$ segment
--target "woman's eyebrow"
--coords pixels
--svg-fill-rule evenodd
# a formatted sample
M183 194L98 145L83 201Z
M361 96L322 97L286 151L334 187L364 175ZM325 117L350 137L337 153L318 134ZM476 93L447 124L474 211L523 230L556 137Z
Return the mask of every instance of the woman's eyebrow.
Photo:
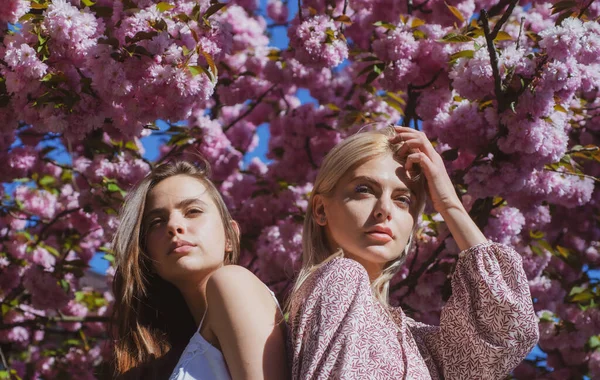
M184 199L175 204L177 209L182 209L194 204L197 204L202 206L206 206L206 203L204 202L200 199L196 197ZM154 208L147 213L143 217L144 220L157 214L166 213L168 209L164 208Z
M372 177L364 175L360 175L355 177L351 180L351 183L362 181L377 185L377 186L381 187L381 182L376 179ZM411 193L411 195L416 196L416 194L413 190L406 186L399 186L394 189L394 192Z

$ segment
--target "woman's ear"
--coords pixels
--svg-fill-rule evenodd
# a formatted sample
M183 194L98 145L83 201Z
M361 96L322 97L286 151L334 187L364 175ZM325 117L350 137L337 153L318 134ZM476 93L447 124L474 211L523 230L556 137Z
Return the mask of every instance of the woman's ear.
M234 230L237 237L237 242L231 242L230 239L227 239L225 250L227 252L233 252L234 243L238 243L240 239L240 230L239 225L235 220L231 220L230 225L231 223L231 226Z
M318 225L323 226L327 225L327 217L325 211L325 199L320 193L314 196L312 205L313 217L315 221Z

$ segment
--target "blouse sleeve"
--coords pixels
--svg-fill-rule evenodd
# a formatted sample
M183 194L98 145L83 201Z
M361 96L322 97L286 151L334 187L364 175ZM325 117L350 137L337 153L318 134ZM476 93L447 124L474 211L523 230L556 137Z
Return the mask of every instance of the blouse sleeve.
M460 253L455 272L452 279L452 295L442 311L439 328L411 321L409 325L415 339L419 345L424 347L445 379L470 378L499 379L504 377L521 362L538 341L538 326L526 277L523 269L520 255L509 247L489 242L472 247Z
M392 343L397 341L394 333L380 328L377 323L378 316L372 305L368 275L360 264L352 260L344 258L336 258L312 273L291 300L289 321L291 329L293 362L292 367L292 379L357 379L372 378L378 374L393 375L398 364L399 348Z

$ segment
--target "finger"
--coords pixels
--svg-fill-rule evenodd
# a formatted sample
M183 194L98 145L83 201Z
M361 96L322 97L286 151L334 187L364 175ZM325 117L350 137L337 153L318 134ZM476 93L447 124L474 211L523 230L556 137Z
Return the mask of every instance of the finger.
M399 157L404 157L411 153L414 150L423 151L425 147L421 139L417 136L403 136L404 138L400 147L396 154Z
M409 147L413 149L417 148L421 151L427 154L432 161L436 159L435 158L437 152L429 140L424 133L412 130L414 132L405 132L398 135L402 137L403 145L399 151L398 150L398 155L401 157L409 152L408 148L405 148L404 145L408 145Z
M430 158L424 153L419 151L408 155L406 161L405 168L409 175L413 178L413 172L416 176L418 173L419 168L428 179L431 172L431 169L433 164Z

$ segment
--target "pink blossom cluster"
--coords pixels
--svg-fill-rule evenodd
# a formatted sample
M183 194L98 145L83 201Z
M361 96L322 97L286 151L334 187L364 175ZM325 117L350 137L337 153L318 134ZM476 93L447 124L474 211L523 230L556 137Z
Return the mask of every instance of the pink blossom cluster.
M31 11L29 1L7 0L0 10L0 159L7 164L1 172L0 243L0 300L11 309L1 317L0 341L11 345L8 361L21 377L58 377L93 378L95 369L110 353L101 346L112 301L110 292L86 288L86 271L93 256L104 255L110 260L110 242L124 194L156 164L146 160L142 139L154 133L169 140L160 146L157 162L179 157L197 162L200 155L211 162L214 179L242 232L242 262L272 288L283 303L301 260L301 227L315 176L324 157L338 141L359 131L403 122L424 130L442 156L464 204L489 239L513 246L521 254L543 334L538 347L548 355L546 367L527 360L512 374L518 379L600 377L600 357L592 339L600 329L597 292L591 275L600 267L599 192L596 185L600 170L598 151L600 126L600 29L594 20L600 13L600 4L583 0L569 3L573 15L557 23L556 1L517 5L494 42L498 71L494 70L481 23L484 9L494 13L490 20L492 30L506 9L489 0L440 0L401 2L391 0L303 1L297 14L290 14L287 1L234 0L222 8L207 0L133 1L99 0L90 5L80 1L51 0L46 9ZM449 280L459 251L441 217L428 208L418 227L414 248L390 286L393 301L421 321L438 324L441 308L451 292ZM269 36L285 27L290 45L274 47ZM64 147L70 159L57 162L47 144L53 141ZM257 147L267 146L266 161L245 159ZM71 338L69 345L45 333L48 326ZM167 122L168 130L149 131L158 118ZM89 344L72 345L83 330ZM268 127L268 142L258 133Z

